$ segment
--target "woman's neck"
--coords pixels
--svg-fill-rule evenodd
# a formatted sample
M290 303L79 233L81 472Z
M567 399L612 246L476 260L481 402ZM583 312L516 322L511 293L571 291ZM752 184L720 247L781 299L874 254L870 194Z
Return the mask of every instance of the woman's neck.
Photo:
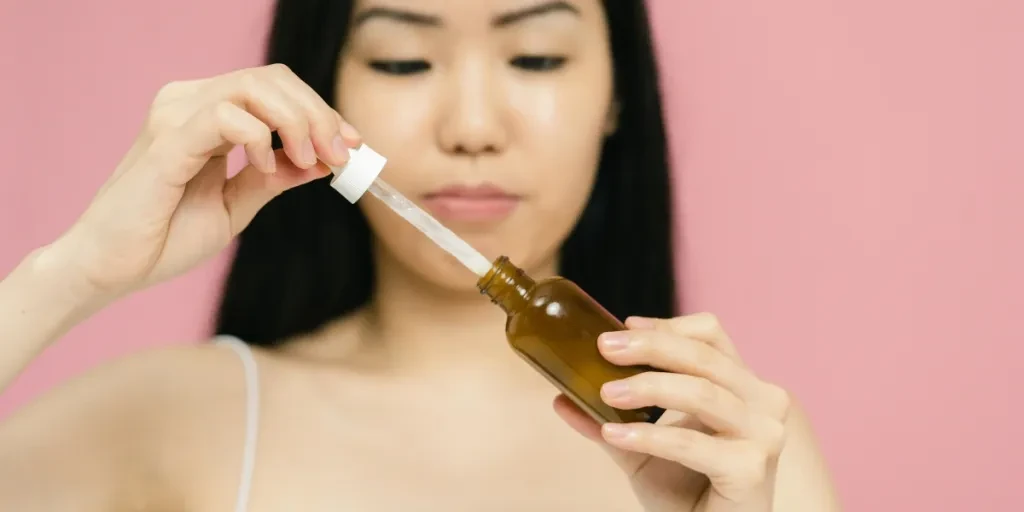
M433 373L439 371L459 371L476 369L485 372L522 371L522 364L508 346L504 336L505 313L475 289L476 277L467 271L465 290L444 289L428 281L383 251L378 251L374 297L366 311L362 347L387 362L386 366L405 373ZM530 271L537 277L553 274L556 265L553 261Z
M328 347L347 347L338 349L356 357L360 365L384 372L408 375L478 372L516 374L522 372L522 363L509 347L505 337L505 313L480 294L474 287L476 279L472 273L466 272L466 287L462 290L445 289L429 282L405 264L397 261L383 250L377 251L374 296L367 308L346 318L334 328L328 328L310 348L323 355L337 351ZM535 277L554 273L555 261L531 270Z

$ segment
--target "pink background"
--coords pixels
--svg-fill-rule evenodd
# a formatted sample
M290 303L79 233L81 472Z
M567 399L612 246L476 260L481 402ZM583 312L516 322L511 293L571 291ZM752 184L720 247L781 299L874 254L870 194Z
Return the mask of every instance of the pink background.
M706 1L653 1L661 45L682 216L684 290L690 310L712 310L722 315L748 360L766 377L792 388L812 414L849 511L1020 510L1024 420L1019 410L1024 337L1019 292L1024 286L1024 143L1024 31L1024 3L1013 0ZM208 75L259 62L268 0L180 0L175 2L4 0L0 7L2 185L0 189L0 274L6 274L27 251L56 237L79 213L129 145L153 92L165 81ZM130 298L83 324L38 360L0 400L0 417L48 387L101 361L148 345L192 341L204 335L223 261L215 261L179 280Z

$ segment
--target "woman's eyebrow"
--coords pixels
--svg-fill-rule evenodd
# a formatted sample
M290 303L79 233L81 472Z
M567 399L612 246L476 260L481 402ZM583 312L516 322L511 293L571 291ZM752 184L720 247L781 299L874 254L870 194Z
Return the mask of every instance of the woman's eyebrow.
M401 8L387 7L380 6L368 8L357 13L354 19L354 25L358 27L374 19L428 27L443 27L443 21L440 16ZM568 13L579 16L580 12L579 8L565 0L553 0L528 7L500 14L494 17L491 25L497 28L503 28L523 21L532 18L558 13Z

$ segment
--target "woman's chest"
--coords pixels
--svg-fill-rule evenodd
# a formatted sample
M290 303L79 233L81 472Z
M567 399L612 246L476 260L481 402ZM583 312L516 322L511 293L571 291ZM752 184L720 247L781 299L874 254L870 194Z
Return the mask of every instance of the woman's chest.
M249 512L277 512L283 510L315 512L465 511L469 512L598 510L612 512L640 512L627 477L597 445L581 436L557 417L550 405L554 390L540 396L452 391L436 399L398 389L377 389L361 381L342 386L343 393L318 395L309 389L265 385L250 471L245 467L241 424L236 430L240 437L221 436L216 447L193 454L194 468L205 468L185 476L189 501L197 511L233 509L240 488Z
M364 404L336 422L325 418L283 422L269 421L260 442L251 493L252 512L287 510L319 511L358 510L371 512L404 511L534 511L597 510L613 512L635 512L639 510L627 477L599 447L564 424L550 408L550 399L543 399L506 402L503 408L453 404L419 408L409 403L397 408Z
M336 450L326 446L317 451L312 447L288 454L264 453L252 482L250 512L265 512L285 510L321 511L356 510L374 512L405 511L544 511L591 510L633 512L640 511L626 477L597 447L515 447L514 452L476 446L441 448L398 443L387 451L375 450L372 445Z

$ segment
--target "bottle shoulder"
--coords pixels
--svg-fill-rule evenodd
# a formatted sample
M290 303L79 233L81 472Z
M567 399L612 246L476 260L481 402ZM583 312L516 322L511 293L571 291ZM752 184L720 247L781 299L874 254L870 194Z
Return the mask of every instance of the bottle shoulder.
M539 280L531 290L526 306L521 313L532 317L536 320L543 318L545 322L582 322L590 324L602 324L610 328L619 328L620 322L579 286L574 282L568 279L556 276Z
M574 282L566 278L559 276L553 276L538 280L531 290L531 296L538 296L553 297L565 295L574 295L585 294L581 288Z

